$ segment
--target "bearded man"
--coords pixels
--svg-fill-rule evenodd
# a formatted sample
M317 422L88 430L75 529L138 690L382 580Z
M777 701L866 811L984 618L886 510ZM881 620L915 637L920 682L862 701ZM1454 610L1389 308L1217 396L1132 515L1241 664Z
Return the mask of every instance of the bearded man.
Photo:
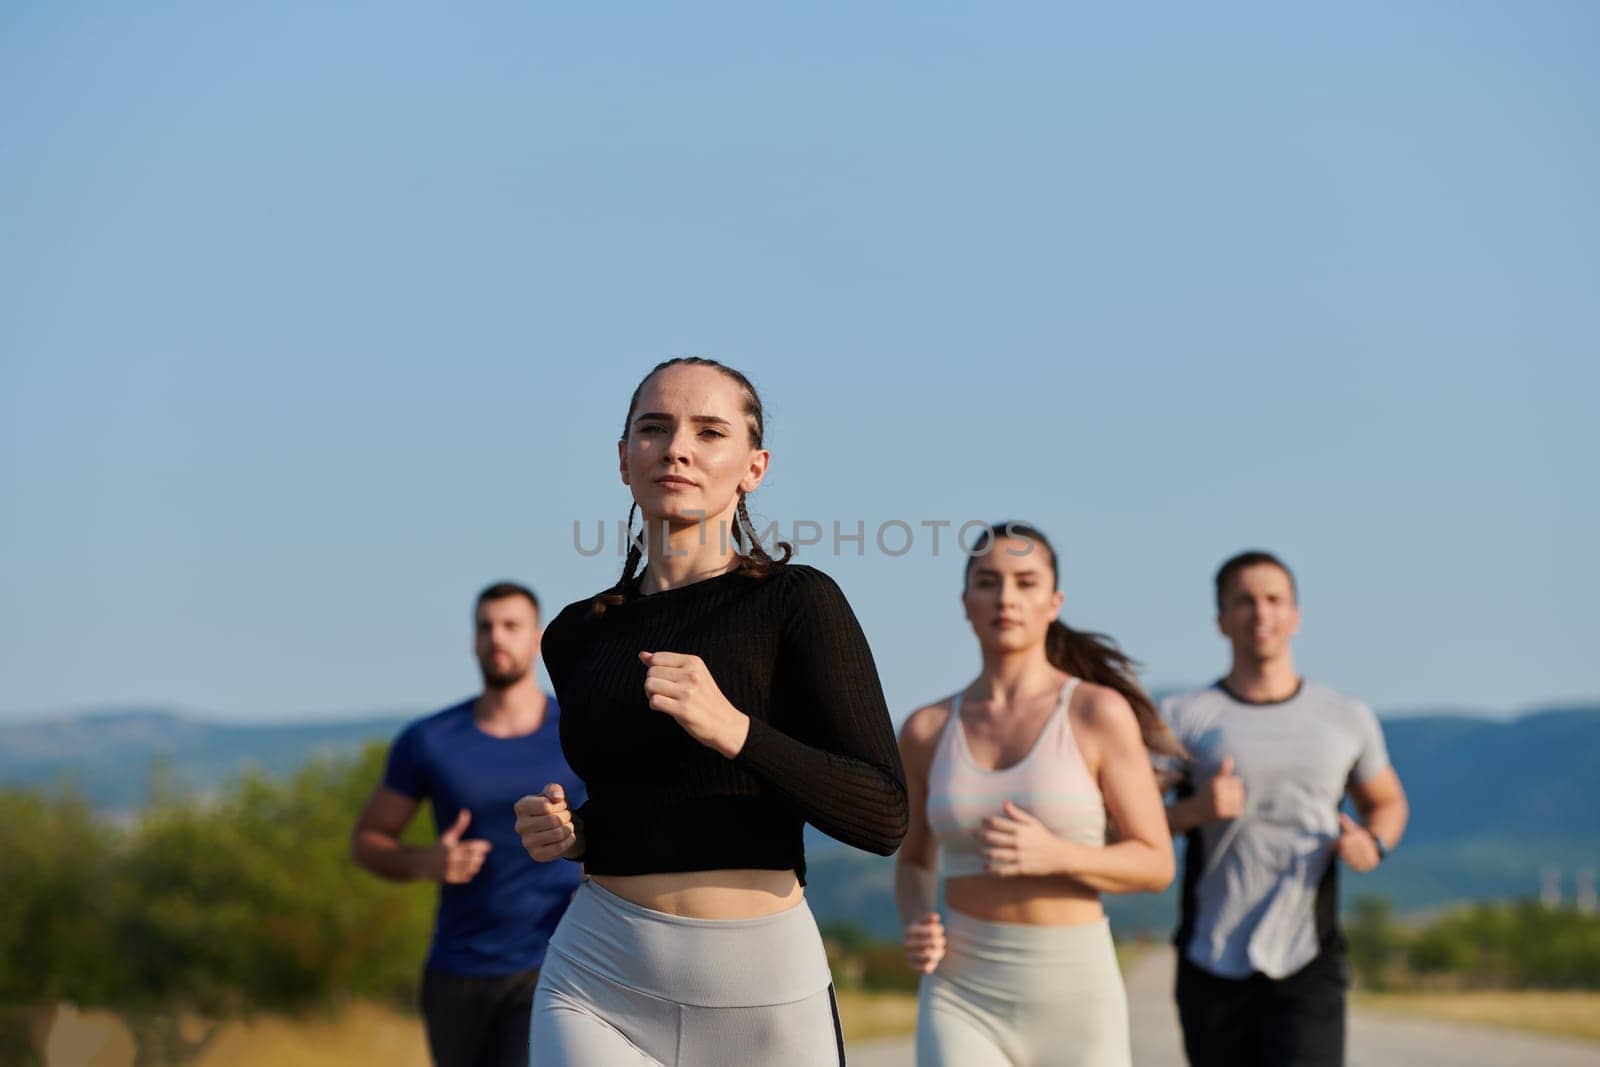
M541 635L538 598L524 586L504 581L482 591L475 604L475 651L484 682L481 694L408 724L390 748L384 776L365 806L352 833L352 856L361 867L394 881L429 880L441 885L434 934L423 974L421 1000L430 1050L437 1067L527 1067L531 998L550 937L580 880L580 868L572 861L540 863L530 859L515 831L515 801L544 783L560 783L574 808L585 800L584 785L562 758L556 698L540 689L534 669ZM430 800L438 841L426 848L402 845L400 836L424 799Z

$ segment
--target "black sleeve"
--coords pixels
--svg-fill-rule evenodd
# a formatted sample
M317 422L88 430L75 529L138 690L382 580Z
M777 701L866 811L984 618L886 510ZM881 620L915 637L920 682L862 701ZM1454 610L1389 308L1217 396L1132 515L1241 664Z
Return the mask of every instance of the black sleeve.
M573 652L577 628L581 625L582 617L576 609L587 606L587 601L565 607L546 628L541 636L540 649L552 687L559 703L563 700L563 693Z
M894 732L870 649L850 606L835 583L823 573L795 565L778 577L790 584L781 631L775 682L793 723L794 736L752 717L746 743L736 760L774 786L803 813L808 822L838 841L882 855L894 853L908 829L908 805L905 778Z

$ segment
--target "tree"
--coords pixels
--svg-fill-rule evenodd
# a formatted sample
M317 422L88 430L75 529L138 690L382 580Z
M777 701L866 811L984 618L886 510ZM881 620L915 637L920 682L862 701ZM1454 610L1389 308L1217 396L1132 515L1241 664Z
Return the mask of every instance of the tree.
M1391 970L1399 958L1401 944L1392 920L1392 907L1387 899L1367 896L1355 902L1353 918L1346 926L1350 961L1360 984L1377 991L1392 986Z
M431 921L431 894L424 886L396 887L365 876L348 859L348 833L357 811L381 773L383 746L374 745L355 760L315 760L285 783L252 773L236 780L212 806L201 808L179 800L149 811L133 838L124 868L118 937L134 960L135 982L128 995L160 1004L183 1004L211 1014L261 1007L292 1008L357 995L412 999Z

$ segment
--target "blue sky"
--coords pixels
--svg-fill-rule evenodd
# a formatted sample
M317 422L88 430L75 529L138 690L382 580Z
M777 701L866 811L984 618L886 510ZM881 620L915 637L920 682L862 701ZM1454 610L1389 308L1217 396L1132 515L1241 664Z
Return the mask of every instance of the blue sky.
M1575 2L1351 4L1313 12L1274 5L844 5L475 5L7 5L0 23L0 492L6 504L0 579L0 716L36 716L103 704L160 703L225 718L317 717L436 707L473 689L469 600L490 579L519 577L557 607L611 582L619 560L576 553L571 523L625 515L612 445L636 379L666 355L711 354L747 371L766 395L774 464L753 509L766 519L867 525L865 556L824 543L801 557L836 575L864 621L896 715L962 685L978 664L957 600L962 558L921 538L896 559L870 543L881 522L1028 517L1061 547L1069 622L1116 635L1157 685L1209 681L1226 663L1211 622L1210 573L1235 549L1270 546L1299 570L1307 622L1297 649L1305 672L1393 711L1446 705L1490 711L1600 695L1595 400L1600 382L1600 9Z

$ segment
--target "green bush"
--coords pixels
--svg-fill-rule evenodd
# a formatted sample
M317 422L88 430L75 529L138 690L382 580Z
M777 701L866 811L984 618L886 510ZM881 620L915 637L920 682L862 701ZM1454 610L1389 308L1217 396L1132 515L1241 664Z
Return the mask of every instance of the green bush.
M1514 904L1484 904L1470 907L1436 922L1418 936L1408 950L1410 965L1419 973L1431 975L1450 974L1466 985L1485 987L1536 988L1600 988L1600 918L1571 910L1546 908L1532 901Z
M381 772L384 746L372 745L356 759L314 761L287 781L246 774L208 803L160 793L131 831L120 831L71 794L53 796L20 790L0 791L0 850L17 864L0 899L0 1002L22 1003L67 999L146 1012L188 1008L215 1015L258 1008L290 1009L325 1004L350 994L412 1002L431 925L435 889L381 882L356 868L348 857L348 831ZM413 839L426 840L425 828L414 823Z
M6 860L4 891L0 893L0 1002L13 1004L65 999L91 1004L114 1002L127 986L128 973L110 935L116 921L115 894L123 837L119 829L96 817L83 799L70 790L54 796L10 787L0 791L0 853Z
M1400 934L1393 923L1392 906L1385 898L1365 897L1355 902L1353 919L1345 926L1349 947L1350 962L1358 980L1365 988L1380 990L1392 987L1395 982L1394 970L1401 957L1402 947Z
M865 990L915 992L920 978L908 965L901 942L877 939L862 929L848 922L824 925L822 931L831 969L836 983L840 988Z

